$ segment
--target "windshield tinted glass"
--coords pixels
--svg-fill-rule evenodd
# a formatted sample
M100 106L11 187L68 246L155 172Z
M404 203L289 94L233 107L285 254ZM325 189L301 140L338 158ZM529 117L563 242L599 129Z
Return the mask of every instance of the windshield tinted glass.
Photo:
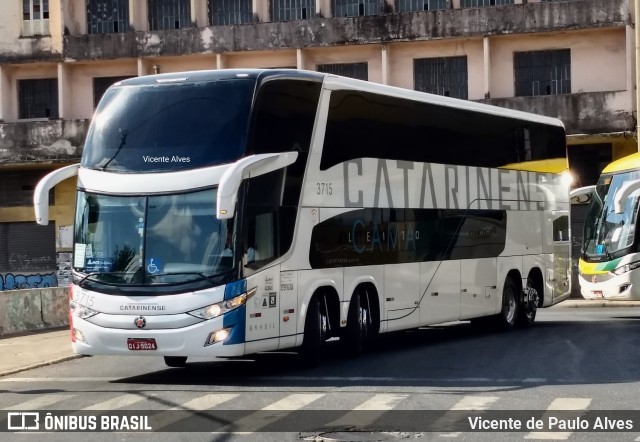
M119 172L159 172L216 165L236 161L244 154L249 115L255 80L250 79L226 80L114 87L109 89L99 105L86 140L82 160L83 167Z
M227 272L233 268L233 220L218 220L215 216L216 189L185 194L143 197L135 196L109 196L78 192L75 231L74 269L83 274L93 274L88 278L94 281L122 285L133 285L174 284L186 283Z
M631 180L636 180L640 178L640 171L632 171L614 175L602 176L597 184L585 222L583 245L583 253L585 257L600 261L604 259L610 259L616 257L611 255L621 251L633 245L634 241L638 204L640 200L640 194L636 191L625 201L624 214L615 214L613 201L615 194L624 182Z

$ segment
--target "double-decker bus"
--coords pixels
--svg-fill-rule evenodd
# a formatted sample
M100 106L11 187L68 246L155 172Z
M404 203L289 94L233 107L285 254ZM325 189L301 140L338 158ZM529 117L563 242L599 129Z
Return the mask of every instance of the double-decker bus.
M571 192L572 198L589 200L590 204L584 224L583 240L579 262L579 282L582 296L587 299L628 300L640 300L640 263L639 238L637 233L638 209L640 202L640 154L636 153L615 161L605 167L596 185L584 187Z
M378 334L456 320L491 321L508 328L534 322L537 308L554 304L569 296L569 189L561 173L567 169L565 133L560 120L511 110L314 72L291 70L223 70L165 74L128 79L110 87L100 102L88 133L80 164L61 168L44 177L33 194L37 223L48 223L48 190L58 182L78 174L70 312L73 351L80 354L162 355L169 366L183 366L188 357L235 357L262 351L297 348L307 361L316 363L327 340L338 337L347 354L356 355Z

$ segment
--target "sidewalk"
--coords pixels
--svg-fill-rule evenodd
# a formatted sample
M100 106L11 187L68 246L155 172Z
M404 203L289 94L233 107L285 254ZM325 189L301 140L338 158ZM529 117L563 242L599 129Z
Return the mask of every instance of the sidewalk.
M60 330L58 329L54 331L45 331L33 332L18 336L14 336L5 338L0 336L0 377L30 369L65 361L76 358L71 349L70 331L68 329Z
M73 354L71 349L70 334L69 329L50 331L43 331L26 333L18 336L4 337L0 336L0 377L39 367L69 360L79 357ZM567 308L640 307L640 301L622 301L588 300L573 298L564 301L551 308Z

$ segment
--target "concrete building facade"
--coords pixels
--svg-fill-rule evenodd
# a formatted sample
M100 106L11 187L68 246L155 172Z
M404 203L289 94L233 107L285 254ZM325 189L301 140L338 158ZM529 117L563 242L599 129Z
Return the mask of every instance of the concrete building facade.
M49 285L54 280L64 282L69 268L75 180L68 180L54 189L50 228L35 227L30 199L35 182L49 170L79 161L83 143L96 102L109 85L124 77L201 69L287 67L337 73L384 84L442 94L561 118L567 127L570 166L580 185L593 184L604 164L638 150L636 139L634 18L632 0L4 0L0 24L0 183L0 289Z

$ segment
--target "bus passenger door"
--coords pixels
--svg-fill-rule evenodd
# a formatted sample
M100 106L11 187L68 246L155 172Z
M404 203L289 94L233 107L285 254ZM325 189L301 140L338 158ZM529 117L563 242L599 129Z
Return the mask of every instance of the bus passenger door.
M547 269L547 280L551 286L553 303L557 298L567 294L570 290L571 266L571 236L568 211L551 211L551 218L547 224L547 244L551 243L551 251L553 254L553 262Z
M460 319L467 319L490 315L494 313L496 303L497 291L497 279L496 258L484 258L480 259L469 259L461 261L461 298Z
M426 262L420 263L420 292L421 296L420 311L420 324L424 325L440 323L449 321L458 320L460 315L460 265L461 261L457 260L443 261Z

